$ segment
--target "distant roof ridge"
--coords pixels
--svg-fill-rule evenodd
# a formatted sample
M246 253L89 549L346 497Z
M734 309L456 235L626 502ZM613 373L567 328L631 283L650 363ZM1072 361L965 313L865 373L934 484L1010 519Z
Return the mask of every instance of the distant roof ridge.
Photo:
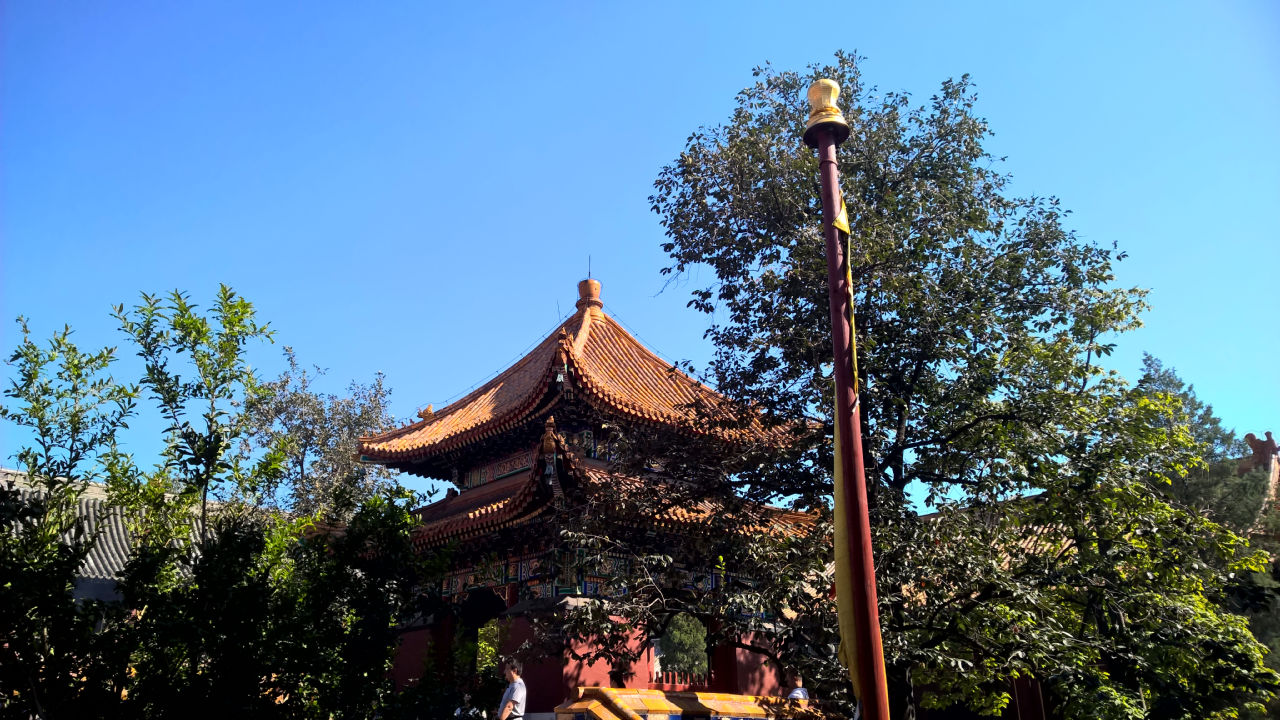
M12 480L17 487L24 489L38 489L38 485L29 481L29 473L22 470L0 467L0 482L6 483ZM82 497L90 499L108 500L108 491L105 483L89 480L76 480L85 486Z
M76 571L76 596L108 600L117 598L114 582L121 574L131 555L134 540L124 507L110 502L105 484L91 481L77 481L85 484L85 490L77 499L76 512L85 529L94 540L82 564ZM7 485L11 480L22 498L40 497L44 490L39 484L30 482L28 472L0 467L0 483ZM191 533L198 533L201 522L199 514L192 514L190 522ZM222 503L210 502L212 508ZM65 539L70 540L72 536L68 534Z
M114 508L120 506L110 502L109 489L106 483L93 480L75 480L85 486L79 499L99 501L108 506ZM12 479L19 490L38 491L42 490L39 484L31 482L26 471L0 467L0 483L6 483ZM217 499L211 496L207 504L212 509L231 503L232 501ZM172 492L165 492L166 497L175 497L178 493Z

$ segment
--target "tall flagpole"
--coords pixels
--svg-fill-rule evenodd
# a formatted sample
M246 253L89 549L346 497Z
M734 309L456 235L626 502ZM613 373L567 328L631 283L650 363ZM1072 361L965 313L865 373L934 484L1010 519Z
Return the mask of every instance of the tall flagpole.
M837 222L847 225L839 182L836 147L848 137L850 129L836 103L840 87L833 81L821 78L807 90L811 113L804 135L805 144L818 150L821 176L824 234L828 267L828 287L834 354L836 454L837 600L841 613L842 659L846 662L866 720L889 720L889 707L878 611L878 605L861 436L853 326L852 290L848 262Z

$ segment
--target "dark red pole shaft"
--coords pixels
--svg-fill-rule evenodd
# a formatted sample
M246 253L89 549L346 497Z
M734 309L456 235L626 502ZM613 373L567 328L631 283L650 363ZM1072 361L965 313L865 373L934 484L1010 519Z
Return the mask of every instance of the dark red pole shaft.
M884 667L861 435L860 413L856 409L857 392L853 375L854 357L851 298L848 276L845 269L845 248L833 223L842 205L833 129L818 128L818 147L821 170L824 233L828 266L829 299L834 355L834 374L836 386L836 412L840 414L839 433L835 439L841 450L841 474L845 492L844 512L849 544L848 555L852 564L853 603L857 630L853 654L857 659L857 672L864 697L860 698L864 718L868 720L889 720L887 686Z

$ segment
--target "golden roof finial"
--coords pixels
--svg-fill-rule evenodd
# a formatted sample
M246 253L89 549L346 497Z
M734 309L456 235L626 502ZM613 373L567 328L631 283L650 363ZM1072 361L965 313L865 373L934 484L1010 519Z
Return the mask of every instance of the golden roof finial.
M840 92L840 86L833 80L823 78L814 82L808 89L807 97L811 110L804 134L804 141L811 147L817 147L816 130L825 127L831 127L837 144L843 142L850 134L849 126L836 102Z
M434 414L433 409L433 405L429 404L425 409L420 410L417 414L421 419L426 420L432 418Z
M593 278L589 278L583 280L578 283L578 287L580 299L576 302L576 307L581 309L585 306L601 308L603 304L600 299L601 283Z

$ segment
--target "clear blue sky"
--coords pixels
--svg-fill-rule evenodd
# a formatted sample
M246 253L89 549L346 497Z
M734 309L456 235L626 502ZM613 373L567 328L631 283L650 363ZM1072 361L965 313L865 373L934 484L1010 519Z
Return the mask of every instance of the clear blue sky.
M590 256L607 308L665 357L705 361L704 318L686 309L687 287L663 288L662 230L647 205L651 182L697 126L722 123L757 63L792 69L828 59L837 48L859 51L869 83L926 99L944 78L970 73L1017 192L1061 196L1082 236L1128 250L1119 282L1152 289L1145 328L1121 340L1113 365L1133 377L1146 350L1175 367L1239 432L1280 429L1280 241L1280 6L1273 2L869 3L785 3L423 3L43 2L11 0L0 5L0 235L2 346L6 356L15 339L8 318L25 313L41 336L70 322L84 345L118 342L108 308L148 291L183 288L205 303L223 282L250 298L302 360L329 368L331 388L385 371L400 417L450 398L499 370L570 310ZM272 375L282 363L277 346L254 353L259 368ZM13 433L5 429L0 451L12 453Z

